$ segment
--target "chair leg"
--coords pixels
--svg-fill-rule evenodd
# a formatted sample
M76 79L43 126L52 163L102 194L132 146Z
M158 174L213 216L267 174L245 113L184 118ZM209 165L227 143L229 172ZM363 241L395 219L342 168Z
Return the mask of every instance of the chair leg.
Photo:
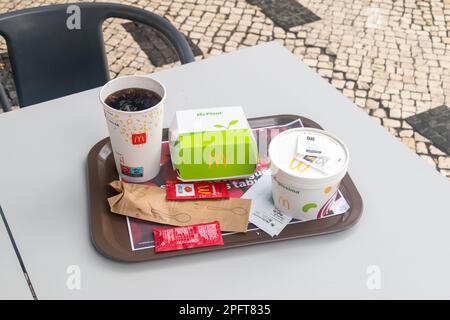
M8 98L5 90L2 84L0 84L0 105L5 112L11 111L11 104Z

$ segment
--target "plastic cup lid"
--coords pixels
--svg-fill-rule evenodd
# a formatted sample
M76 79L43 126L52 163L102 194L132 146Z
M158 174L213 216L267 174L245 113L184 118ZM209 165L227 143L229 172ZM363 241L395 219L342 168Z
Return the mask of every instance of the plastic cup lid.
M273 165L288 175L292 177L316 179L320 180L339 175L347 170L349 158L349 153L347 148L341 140L332 134L323 130L312 128L295 128L283 132L275 137L270 144L269 149L269 155Z

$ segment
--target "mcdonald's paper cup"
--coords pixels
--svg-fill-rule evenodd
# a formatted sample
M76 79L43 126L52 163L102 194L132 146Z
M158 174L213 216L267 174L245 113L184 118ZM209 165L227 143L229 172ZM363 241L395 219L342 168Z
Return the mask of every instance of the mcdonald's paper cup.
M108 127L112 147L117 170L121 178L127 181L136 183L143 182L150 180L158 174L160 167L163 109L166 96L166 91L163 85L157 81L145 76L127 76L114 79L105 84L100 93L100 100L102 104ZM120 90L130 88L136 88L147 89L157 93L162 98L160 102L153 107L143 110L134 112L130 112L113 109L105 103L105 99L111 94Z
M272 195L274 203L277 209L294 218L302 220L310 220L322 218L326 215L331 204L335 200L340 182L347 172L349 160L349 153L347 148L341 140L332 134L322 130L310 128L295 128L283 132L275 137L271 142L269 148L269 154L271 162L272 180Z

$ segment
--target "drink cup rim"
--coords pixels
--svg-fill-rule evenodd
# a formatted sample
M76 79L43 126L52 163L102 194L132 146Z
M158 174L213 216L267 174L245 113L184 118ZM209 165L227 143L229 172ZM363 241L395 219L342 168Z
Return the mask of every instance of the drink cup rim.
M111 80L104 84L101 89L99 95L99 99L102 105L111 111L126 115L133 114L140 114L148 112L153 110L161 106L165 102L167 93L166 87L159 81L149 76L143 75L131 75L129 76L122 76ZM113 108L107 104L104 100L103 95L105 88L115 82L122 81L131 78L138 78L145 79L145 81L149 80L149 79L153 81L158 84L163 89L163 94L160 101L155 105L149 108L143 110L137 111L126 111L120 110ZM129 87L125 87L119 90L130 88L136 88L131 86ZM117 92L117 90L113 92ZM141 89L147 89L143 88Z

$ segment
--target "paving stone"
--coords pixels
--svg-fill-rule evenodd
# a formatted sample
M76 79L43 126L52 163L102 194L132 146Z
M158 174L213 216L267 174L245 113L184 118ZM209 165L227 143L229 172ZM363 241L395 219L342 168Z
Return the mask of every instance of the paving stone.
M383 125L388 128L397 128L401 127L401 121L392 119L386 118L384 119L383 120Z
M281 27L286 31L293 27L299 26L319 20L320 18L307 8L303 6L295 0L247 0L247 2L253 5L260 7L263 13L267 16L274 21L275 24Z
M448 154L450 154L450 109L446 106L442 106L430 110L414 116L407 118L406 120L413 128L432 141L435 145Z
M417 153L422 154L428 154L428 150L425 143L423 142L417 142L416 147L416 149Z
M439 149L432 145L430 145L430 153L433 155L443 155L444 157L445 153L443 152Z
M377 109L379 106L380 105L379 101L378 101L371 99L367 99L366 106L371 109Z
M363 90L356 90L355 96L356 95L358 97L363 97L363 98L367 96L367 91Z
M331 83L335 88L339 89L343 89L346 83L344 80L333 79L331 82Z
M438 162L439 167L445 169L450 169L450 157L442 156L440 156Z
M317 71L322 77L331 78L332 76L333 71L330 69L318 69ZM319 65L318 67L320 68Z
M402 118L402 114L401 109L391 109L390 108L389 115L391 118L398 119Z
M399 131L399 137L403 138L404 137L413 137L414 132L411 130L403 130ZM418 142L418 144L421 143L424 145L426 145L422 142ZM381 110L383 109L379 109L377 110Z
M401 141L410 148L410 149L415 151L416 143L414 139L412 138L401 138Z
M364 98L355 98L355 104L360 107L363 108L366 106L366 99Z
M349 89L351 89L355 88L355 82L353 81L349 81L345 82L345 87Z
M382 118L386 118L387 116L387 114L385 110L380 108L376 109L371 110L371 115L375 117Z

